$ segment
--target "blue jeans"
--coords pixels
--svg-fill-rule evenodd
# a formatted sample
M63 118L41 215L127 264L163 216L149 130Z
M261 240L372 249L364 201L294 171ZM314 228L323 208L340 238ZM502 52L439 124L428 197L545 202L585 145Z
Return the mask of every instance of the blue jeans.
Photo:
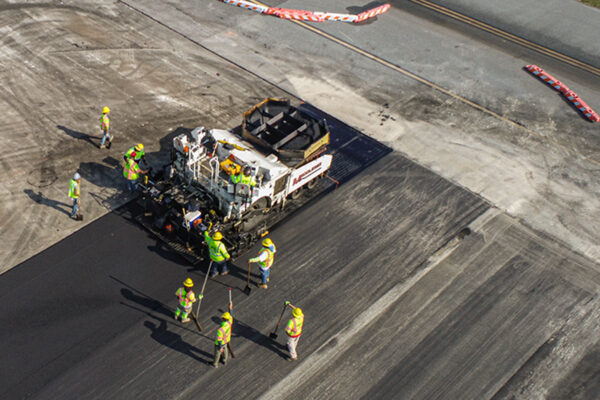
M103 134L103 136L100 145L105 145L106 140L108 139L110 141L112 140L112 136L110 135L108 130L105 130Z
M137 190L138 186L137 179L133 180L127 180L127 187L130 192L133 192Z
M228 266L227 268L228 259L218 262L213 261L212 267L211 270L210 275L213 276L217 274L217 270L219 270L221 274L222 274L228 271Z
M79 198L73 198L73 205L71 214L71 218L75 217L79 210Z
M270 272L270 269L265 269L259 268L261 273L262 282L263 284L267 284L267 280L269 276Z

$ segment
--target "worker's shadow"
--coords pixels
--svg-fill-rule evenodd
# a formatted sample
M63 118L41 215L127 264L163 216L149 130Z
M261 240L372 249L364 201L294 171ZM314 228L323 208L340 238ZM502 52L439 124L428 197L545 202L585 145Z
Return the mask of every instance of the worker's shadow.
M86 141L95 146L95 147L99 147L99 141L100 141L102 137L100 136L94 136L81 132L75 131L61 125L57 125L57 128L61 130L67 134L68 135L76 139ZM92 139L96 139L98 140L98 144L93 141Z
M173 317L173 312L166 305L159 301L154 299L146 294L126 283L115 277L110 274L109 278L113 280L126 287L121 289L121 293L124 298L130 301L138 304L148 310L154 311L169 317Z
M139 296L135 294L130 290L126 288L122 288L121 293L124 298L130 301L138 304L144 308L169 317L173 317L173 311L168 308L162 303L156 300L149 297L143 295Z
M30 199L39 204L51 207L69 216L71 215L72 204L65 203L45 197L40 191L36 193L30 189L25 189L24 193L28 195Z
M247 265L244 267L240 267L230 261L229 266L230 275L237 278L241 279L245 282L247 282L247 276L248 270ZM252 278L258 279L260 282L261 276L259 271L257 274L258 268L257 264L253 264L251 270L251 285L253 282L258 285Z
M280 344L274 340L241 321L238 319L234 320L232 335L234 336L243 337L273 352L283 358L287 359L287 354L281 351L286 349L286 346Z
M193 266L184 258L172 250L160 239L156 239L155 244L147 246L148 250L153 252L165 259L173 263L178 264L182 266L187 267L187 272L191 272L197 269L197 268ZM155 239L156 237L152 234L148 232L148 237Z
M84 162L80 164L78 171L84 180L90 182L99 187L113 188L122 189L126 189L126 183L122 174L122 170L118 161L111 157L102 160L107 164L103 164L95 162Z
M167 329L167 323L165 319L150 316L158 321L158 324L151 321L145 321L144 324L151 332L151 337L159 343L170 348L190 357L202 363L209 364L212 357L212 355L197 348L184 341L180 335ZM198 356L201 355L208 358L207 360Z

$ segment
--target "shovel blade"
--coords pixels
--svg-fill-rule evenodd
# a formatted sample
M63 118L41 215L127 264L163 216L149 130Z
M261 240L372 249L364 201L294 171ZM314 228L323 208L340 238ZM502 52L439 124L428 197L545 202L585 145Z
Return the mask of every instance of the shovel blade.
M251 291L251 290L250 286L247 285L244 290L244 292L246 295L250 295Z
M270 333L269 337L273 339L275 339L279 336L277 334L273 332L274 333Z

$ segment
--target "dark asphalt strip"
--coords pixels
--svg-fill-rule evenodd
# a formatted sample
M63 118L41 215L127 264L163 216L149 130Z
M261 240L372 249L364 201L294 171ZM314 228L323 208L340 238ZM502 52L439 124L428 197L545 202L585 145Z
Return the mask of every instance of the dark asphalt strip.
M3 307L0 317L2 351L0 355L0 374L2 381L1 398L22 398L34 393L65 371L145 316L140 311L124 305L133 301L144 309L170 315L170 311L164 305L173 300L171 291L164 291L165 281L176 285L187 275L189 267L185 261L175 256L135 223L129 221L131 203L91 223L72 235L0 276L0 290Z

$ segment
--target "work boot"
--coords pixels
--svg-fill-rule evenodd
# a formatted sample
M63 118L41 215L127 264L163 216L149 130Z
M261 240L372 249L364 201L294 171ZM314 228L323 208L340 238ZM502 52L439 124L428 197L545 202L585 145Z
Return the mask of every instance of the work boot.
M105 149L106 147L106 145L100 145L99 148L101 149Z
M181 320L182 323L186 323L190 322L190 318L185 318Z
M261 288L266 289L268 288L268 285L264 283L262 283L258 286Z
M270 283L270 279L268 276L266 280L268 284L269 281Z
M229 274L229 271L227 270L221 273L221 275L224 275L222 276L227 275Z

